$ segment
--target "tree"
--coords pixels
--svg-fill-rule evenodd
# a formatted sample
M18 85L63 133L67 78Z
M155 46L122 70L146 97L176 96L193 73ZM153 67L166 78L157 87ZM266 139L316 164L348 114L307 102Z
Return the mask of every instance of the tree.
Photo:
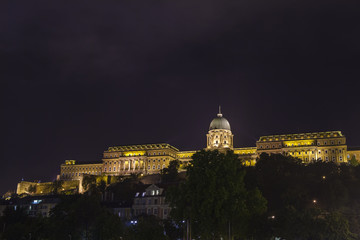
M96 187L96 176L92 175L85 175L83 178L82 182L82 186L85 191L92 190Z
M137 224L133 225L128 229L128 233L125 239L132 240L141 240L145 239L150 240L164 240L167 238L164 234L164 228L163 228L159 219L152 215L143 215L143 216L138 217Z
M162 182L174 182L178 180L178 170L180 166L180 164L179 160L174 160L169 163L169 166L161 170L160 175L161 173L161 178Z
M354 155L352 155L350 160L349 161L350 165L355 167L360 165L359 164L359 163Z
M48 235L46 239L51 239L58 240L69 239L69 235L71 235L72 239L118 239L122 236L124 229L123 224L119 217L115 216L102 206L99 197L100 196L78 195L73 196L64 196L59 204L52 209L47 228Z
M229 236L229 231L231 236L239 237L247 235L248 224L253 216L260 215L266 211L266 201L262 196L258 189L246 189L244 181L244 177L246 173L237 155L230 151L225 154L214 151L207 151L203 150L193 155L193 159L187 168L187 179L177 187L169 190L167 197L172 207L171 215L178 221L185 220L189 220L194 233L198 236L205 239Z
M358 199L359 195L358 185L359 180L356 176L356 169L348 165L339 165L320 161L307 164L303 164L300 159L295 158L278 154L267 155L263 153L258 160L254 171L251 171L251 178L246 181L257 185L268 201L268 216L275 216L268 223L271 228L272 235L289 239L297 239L301 240L314 239L353 239L354 235L351 231L349 220L342 212L347 211L350 205L353 212L356 205L351 202L351 198Z
M47 186L47 191L50 193L54 194L58 194L62 191L62 187L64 182L61 180L56 180L51 183L51 184Z
M36 192L37 189L36 184L32 185L30 185L27 189L27 191L31 194L37 193Z

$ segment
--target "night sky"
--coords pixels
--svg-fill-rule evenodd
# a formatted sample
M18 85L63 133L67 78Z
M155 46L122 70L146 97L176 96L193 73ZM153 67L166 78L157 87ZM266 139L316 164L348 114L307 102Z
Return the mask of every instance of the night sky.
M18 1L7 0L0 2L0 63L2 128L0 193L15 189L19 180L54 180L60 171L60 164L69 159L80 161L101 161L102 153L109 146L166 142L182 150L197 150L206 146L206 135L210 122L216 115L220 103L224 116L230 121L236 147L254 146L261 135L319 131L340 130L346 135L348 146L360 146L360 9L356 1L278 0L273 1L243 0L216 1L208 0L174 1L164 0L124 1L116 0L94 1Z

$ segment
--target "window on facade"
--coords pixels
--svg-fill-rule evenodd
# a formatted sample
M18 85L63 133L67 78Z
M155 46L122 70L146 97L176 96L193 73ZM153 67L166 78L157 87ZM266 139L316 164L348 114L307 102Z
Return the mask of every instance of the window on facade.
M116 167L114 167L113 171L116 171Z
M324 145L327 145L327 142L325 140Z
M341 162L343 160L342 156L340 156L339 159Z
M164 209L164 215L167 215L168 214L168 210L166 209Z
M148 170L152 169L150 168L152 167L148 166Z
M326 155L328 152L326 149L325 151Z
M160 169L160 165L158 165L158 169Z
M155 209L154 207L154 215L157 215L157 211L158 212L156 207Z
M153 204L152 203L151 199L149 199L148 202L149 205Z
M334 143L334 141L331 141L332 146Z
M150 216L151 212L151 208L148 209L148 213Z
M153 165L153 169L157 168L155 167L157 166Z
M328 161L328 156L327 157L326 155L325 160Z
M332 160L335 161L335 157L333 155Z
M340 148L339 153L342 153L342 150Z
M154 205L158 204L158 199L154 199Z
M105 173L107 169L106 170L106 166L104 169Z
M332 153L335 153L335 150L332 150Z
M321 150L319 150L318 153L321 154Z

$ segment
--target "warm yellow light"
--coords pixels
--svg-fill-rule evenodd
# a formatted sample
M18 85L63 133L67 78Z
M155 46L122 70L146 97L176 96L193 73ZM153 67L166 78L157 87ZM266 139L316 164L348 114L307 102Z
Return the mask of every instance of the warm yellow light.
M124 152L124 156L142 156L146 154L146 151L127 151L129 152Z

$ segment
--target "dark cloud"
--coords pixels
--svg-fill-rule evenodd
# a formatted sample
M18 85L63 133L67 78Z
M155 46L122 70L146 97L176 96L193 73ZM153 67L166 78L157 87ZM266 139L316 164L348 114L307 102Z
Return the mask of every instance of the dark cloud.
M360 34L358 24L360 16L356 1L257 1L89 1L60 2L38 1L1 1L0 6L0 51L1 107L4 123L1 161L3 170L1 192L14 187L19 179L53 179L59 171L59 166L65 159L100 160L102 151L108 146L118 144L168 142L181 149L198 149L204 146L207 127L217 110L217 104L222 104L225 116L229 119L234 133L236 146L253 146L260 135L268 134L332 130L342 130L347 136L349 145L359 145L359 81Z

